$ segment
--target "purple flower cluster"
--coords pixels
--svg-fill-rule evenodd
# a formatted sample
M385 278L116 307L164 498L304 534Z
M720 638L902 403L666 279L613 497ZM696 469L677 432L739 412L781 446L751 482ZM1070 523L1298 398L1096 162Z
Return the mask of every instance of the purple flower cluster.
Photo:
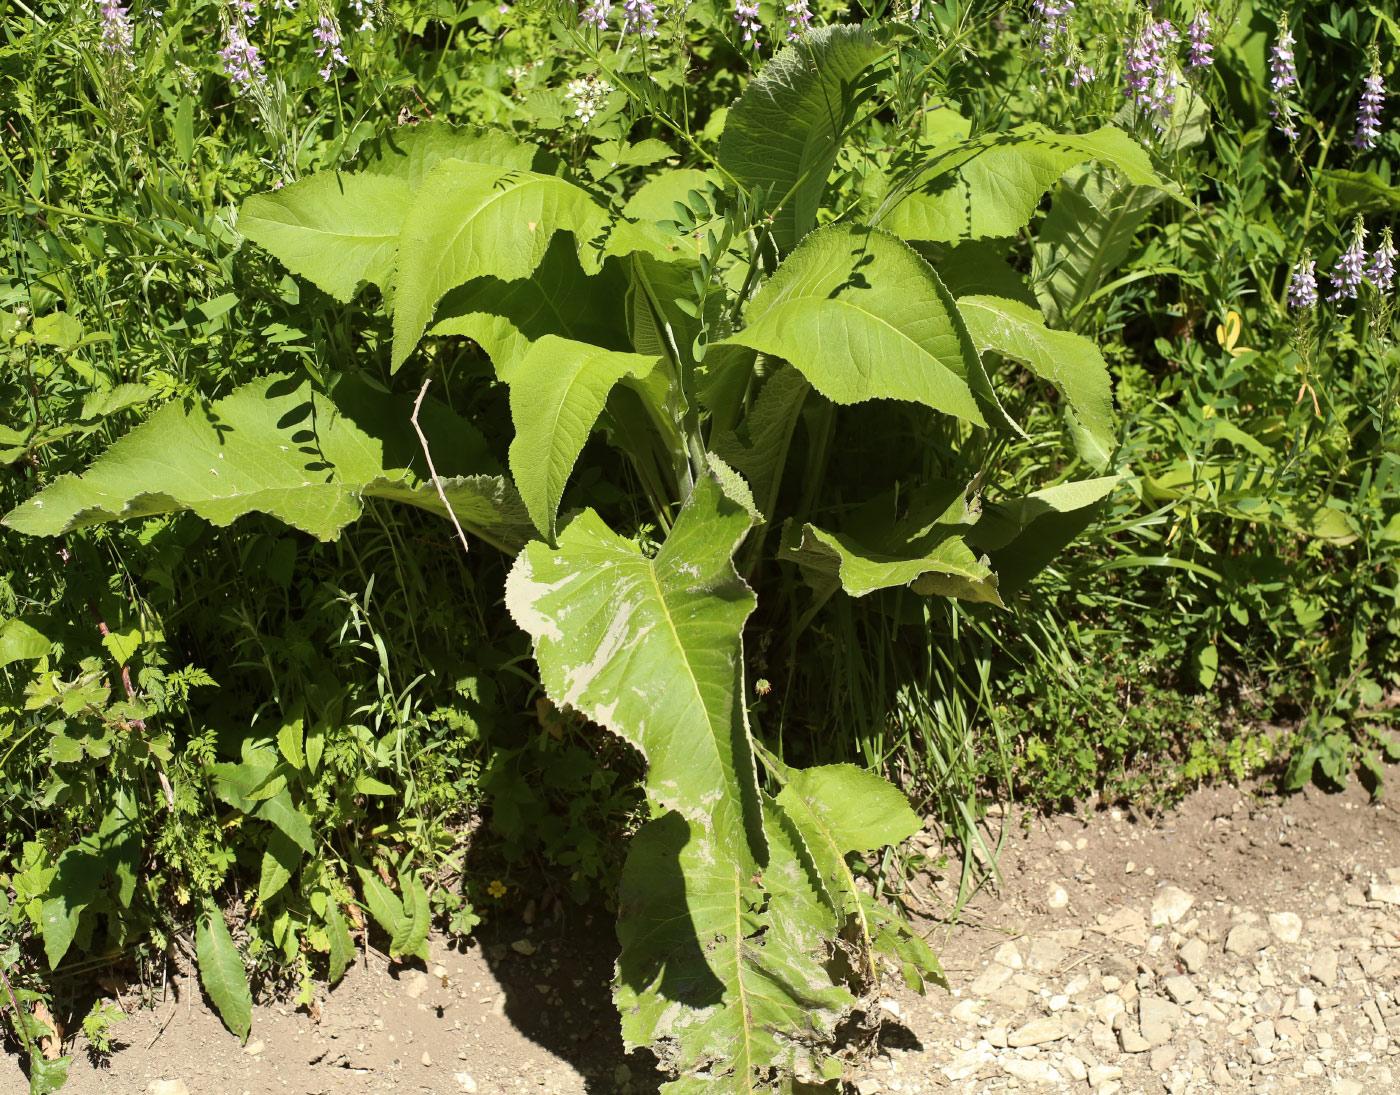
M1036 33L1036 44L1042 55L1047 58L1054 53L1057 45L1068 33L1071 19L1075 6L1073 0L1031 0L1032 24Z
M1186 33L1188 52L1186 66L1188 73L1195 73L1211 66L1213 62L1212 51L1213 47L1209 37L1213 28L1209 14L1206 10L1202 8L1188 26Z
M1373 254L1365 274L1366 279L1379 290L1389 290L1395 282L1397 251L1392 238L1391 228L1387 227L1384 231L1381 244Z
M255 0L230 0L230 13L225 22L225 44L218 54L224 64L225 72L232 84L241 92L266 84L266 76L258 48L249 41L248 33L257 23L258 18Z
M756 0L750 3L746 3L742 0L735 0L734 9L734 18L736 23L743 32L743 41L752 42L753 48L758 49L760 44L757 36L763 29L759 17L759 6Z
M624 15L623 34L633 33L643 37L657 37L658 31L656 10L657 4L652 0L623 0Z
M1317 304L1319 298L1315 268L1316 264L1309 254L1302 258L1293 269L1288 291L1287 302L1289 307L1294 310L1312 308Z
M325 60L325 66L318 72L324 83L329 81L336 67L349 67L348 59L341 48L342 38L338 23L334 15L323 9L319 16L317 25L311 36L321 44L315 49L315 57Z
M788 30L787 37L788 41L795 41L810 27L813 16L809 8L809 0L794 0L786 5Z
M1126 51L1125 66L1127 73L1126 92L1132 102L1160 133L1164 131L1176 99L1176 90L1180 83L1180 77L1169 55L1169 50L1180 38L1172 22L1165 20L1146 22Z
M101 21L101 45L111 57L129 60L133 45L133 29L127 7L118 5L114 0L101 0L98 10Z
M1353 240L1348 247L1338 258L1331 275L1332 289L1329 300L1355 299L1366 274L1365 230L1364 224L1358 219Z
M1286 25L1280 21L1277 40L1270 52L1270 89L1272 95L1270 113L1282 133L1292 141L1297 140L1299 134L1294 122L1293 108L1288 98L1288 92L1297 86L1298 79L1293 48L1295 40Z
M1374 148L1380 133L1380 117L1385 97L1384 83L1378 64L1373 64L1372 70L1364 82L1365 87L1359 103L1354 144L1358 149L1369 150Z
M1085 62L1080 58L1070 70L1070 77L1069 81L1071 88L1079 88L1093 83L1096 74L1093 66Z
M599 31L603 31L607 29L612 6L611 0L592 0L594 1L580 13L580 22Z

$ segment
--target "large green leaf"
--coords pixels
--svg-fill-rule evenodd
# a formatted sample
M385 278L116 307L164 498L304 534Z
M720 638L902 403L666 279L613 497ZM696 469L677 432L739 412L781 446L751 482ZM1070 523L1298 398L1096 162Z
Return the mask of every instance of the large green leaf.
M527 353L531 344L549 334L616 350L628 349L623 306L628 286L620 263L608 261L597 275L585 276L567 236L557 234L539 265L530 276L506 282L494 277L476 279L451 291L441 300L430 335L461 335L477 341L493 362L498 378Z
M401 228L412 192L407 182L390 176L328 172L307 177L273 192L255 195L244 201L237 226L244 235L276 256L294 273L303 276L336 299L349 302L363 282L372 282L386 290L392 281Z
M1146 152L1129 134L1109 125L1087 134L1057 134L1037 122L936 150L923 167L914 169L910 183L894 191L877 214L876 222L905 239L948 241L1014 235L1029 221L1045 192L1069 169L1088 160L1099 160L1123 174L1130 183L1172 191L1171 184L1157 175Z
M915 401L983 426L989 424L984 408L999 409L978 354L952 298L928 263L906 244L883 232L846 226L830 226L811 233L781 265L745 310L745 327L729 340L787 360L799 369L820 393L845 405L880 397Z
M393 177L402 180L413 193L417 191L430 171L441 161L449 159L516 169L548 171L551 165L549 156L539 145L525 142L504 131L432 121L394 129L361 147L359 158L363 174Z
M786 528L780 557L798 564L821 601L840 588L856 598L887 587L908 586L921 595L937 595L1000 604L997 577L985 557L979 558L966 541L977 519L977 512L969 506L962 489L954 484L938 484L918 490L901 504L907 509L901 517L895 513L896 496L888 493L876 496L852 513L839 534L809 524Z
M993 351L1024 363L1037 375L1053 384L1070 406L1072 413L1095 438L1098 448L1111 452L1117 444L1117 428L1112 399L1112 385L1106 362L1093 342L1077 334L1047 329L1040 311L1019 302L993 296L966 296L958 299L958 306L978 351Z
M53 644L50 639L22 619L12 618L0 621L0 668L15 661L32 660L44 657L51 651Z
M252 999L242 958L232 939L221 912L210 903L199 918L196 929L196 953L201 982L224 1023L241 1041L246 1042L251 1028L252 1014Z
M581 260L592 252L585 247L608 226L607 213L584 191L563 179L533 172L456 160L443 160L425 176L404 221L398 259L392 364L396 369L413 350L441 298L451 289L477 278L492 277L507 281L529 276L544 257L556 231L572 231ZM592 257L585 264L586 272L596 272L597 264Z
M314 835L307 817L294 806L289 790L284 789L278 794L263 800L256 810L254 815L270 823L308 854L315 855L316 849Z
M757 832L756 780L742 696L741 630L754 605L754 596L735 571L730 556L752 525L750 514L726 497L716 482L702 476L659 552L650 559L635 542L614 534L591 509L580 514L559 533L557 549L531 542L519 555L506 581L506 605L517 623L532 636L543 685L555 704L575 708L636 746L648 762L647 790L656 800L704 830L743 862L754 863L750 843L763 847Z
M49 895L41 906L41 930L47 959L51 968L56 968L68 950L77 932L83 912L97 898L97 892L106 871L106 862L96 849L85 842L66 849L58 858L56 870L48 888Z
M338 901L332 898L327 900L326 917L326 929L329 952L328 965L328 978L331 985L338 983L354 960L354 944Z
M1166 197L1160 189L1132 185L1115 172L1099 166L1072 169L1056 190L1051 206L1038 232L1034 248L1033 282L1044 313L1056 325L1068 326L1084 303L1096 292L1106 276L1124 260L1138 228L1150 211Z
M726 118L719 149L719 164L749 190L766 189L768 209L781 202L773 214L773 235L780 249L788 252L816 225L816 215L843 136L858 106L858 79L886 50L867 29L853 25L833 25L814 30L780 50L743 91Z
M1001 592L1007 593L1020 589L1088 526L1097 514L1099 505L1121 481L1121 476L1111 475L1052 486L1022 497L1008 498L984 505L981 516L969 539L978 550L986 551L999 577Z
M618 935L623 948L613 992L622 1018L624 1040L629 1046L648 1047L681 1078L661 1089L668 1095L752 1095L771 1091L766 1074L773 1065L787 1072L816 1073L839 1021L854 1001L846 990L835 985L818 960L835 925L831 908L823 901L806 870L794 832L769 799L764 805L769 858L761 873L746 874L728 857L719 856L703 832L673 811L643 827L634 838L620 885Z
M258 904L265 905L285 887L300 864L301 850L295 841L279 830L271 832L262 859L258 892Z
M444 514L435 488L420 478L423 454L409 424L411 401L386 395L350 378L339 385L332 400L306 380L271 376L251 383L213 404L168 404L109 448L82 476L64 476L5 516L4 524L29 535L59 535L88 525L189 509L214 524L224 525L249 512L265 512L322 539L331 539L360 514L365 496L392 499ZM528 537L530 525L513 488L499 476L489 474L445 479L443 486L463 526L509 551ZM434 457L444 475L459 471L468 463L495 470L477 431L440 404L424 403L423 428L434 439Z
M510 403L516 432L509 451L512 474L539 533L552 540L561 495L579 454L616 383L626 375L642 378L656 365L656 357L615 351L550 335L536 342L525 356L506 370L502 377L510 387Z

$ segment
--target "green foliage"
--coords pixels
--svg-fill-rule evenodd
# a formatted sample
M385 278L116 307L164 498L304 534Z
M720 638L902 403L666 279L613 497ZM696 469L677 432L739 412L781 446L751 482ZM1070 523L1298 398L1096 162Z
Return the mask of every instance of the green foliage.
M196 950L201 983L225 1024L242 1042L246 1042L251 1028L252 1012L252 999L242 958L230 934L221 912L210 906L199 919L196 934Z

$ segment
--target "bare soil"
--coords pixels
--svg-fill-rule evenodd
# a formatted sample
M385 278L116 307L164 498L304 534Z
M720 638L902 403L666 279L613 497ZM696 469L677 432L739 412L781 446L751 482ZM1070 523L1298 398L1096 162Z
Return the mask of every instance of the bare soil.
M979 892L953 921L956 878L918 877L907 896L917 922L944 961L951 992L933 989L924 998L894 987L879 1005L885 1022L878 1053L848 1076L852 1092L1092 1092L1096 1095L1193 1095L1230 1091L1387 1095L1400 1089L1400 813L1355 786L1331 795L1312 787L1287 799L1240 789L1201 790L1168 815L1149 819L1116 809L1049 818L1006 816L1001 886ZM313 1011L271 1001L257 1006L249 1044L241 1047L208 1009L193 978L175 978L154 1010L134 1007L134 994L116 998L131 1014L115 1028L121 1048L99 1065L78 1054L64 1095L366 1095L370 1093L604 1095L652 1095L662 1079L646 1054L624 1055L608 990L616 948L609 920L579 911L551 924L488 924L459 952L435 940L427 969L398 967L370 952ZM0 1092L25 1090L17 1063L0 1060Z

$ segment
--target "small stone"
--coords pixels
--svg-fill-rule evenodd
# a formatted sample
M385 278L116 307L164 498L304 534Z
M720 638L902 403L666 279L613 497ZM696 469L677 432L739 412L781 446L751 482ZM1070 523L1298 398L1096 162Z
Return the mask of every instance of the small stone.
M886 996L879 999L878 1004L881 1010L897 1019L901 1017L901 1009L898 1001L891 997ZM976 1006L972 1000L966 1000L957 1006L962 1007L969 1004ZM957 1017L957 1008L955 1008L953 1014ZM975 1021L975 1017L973 1020L963 1020L966 1021Z
M1301 938L1302 924L1299 916L1291 912L1269 914L1268 921L1270 929L1276 939L1285 944L1295 943Z
M1066 1056L1060 1067L1075 1081L1083 1082L1087 1078L1088 1072L1085 1064L1076 1056Z
M1216 1084L1222 1087L1228 1088L1233 1086L1234 1081L1230 1074L1224 1061L1217 1059L1212 1066L1210 1074L1211 1080Z
M1023 960L1015 944L1008 941L999 946L992 956L992 961L1013 970L1019 970L1023 968Z
M1178 1004L1185 1005L1196 999L1198 995L1197 989L1188 977L1180 975L1176 975L1166 978L1163 982L1163 987L1172 1000Z
M1258 1046L1265 1048L1272 1048L1276 1039L1276 1031L1272 1021L1267 1019L1253 1025L1252 1033Z
M1046 902L1051 910L1065 909L1069 903L1069 897L1067 892L1062 886L1056 886L1051 888Z
M1250 1057L1258 1065L1267 1065L1273 1063L1275 1056L1274 1052L1270 1049L1262 1047L1253 1047L1250 1051Z
M530 939L519 939L510 944L511 949L517 953L527 957L534 955L537 950L536 945Z
M1177 1049L1173 1046L1167 1045L1153 1049L1149 1056L1149 1066L1154 1073L1161 1073L1168 1069L1177 1056Z
M1338 1078L1333 1080L1332 1089L1332 1095L1362 1095L1364 1088L1360 1081Z
M1177 1006L1169 1002L1153 996L1143 996L1139 1004L1139 1024L1141 1035L1150 1047L1154 1047L1166 1044L1171 1038L1174 1031L1181 1023L1181 1012Z
M995 1054L990 1044L984 1042L966 1051L953 1061L941 1067L941 1070L948 1079L955 1082L970 1078L995 1059Z
M1106 1083L1122 1079L1123 1071L1121 1067L1114 1065L1106 1065L1100 1064L1088 1068L1088 1081L1091 1087L1097 1088Z
M1228 934L1225 945L1225 953L1243 956L1252 955L1269 945L1269 936L1246 922L1234 926Z
M1068 950L1052 939L1042 937L1032 941L1025 962L1027 968L1034 971L1045 973L1053 971L1068 957Z
M1183 918L1194 902L1193 896L1173 885L1167 885L1159 889L1153 899L1151 921L1153 926L1170 925L1175 924Z
M1324 987L1331 988L1336 984L1338 968L1338 955L1335 950L1327 949L1318 952L1314 957L1309 969L1309 977L1321 983Z
M416 999L424 994L429 986L426 976L421 972L415 971L403 979L403 993L411 999Z
M1107 993L1116 993L1122 986L1122 980L1116 976L1110 975L1105 975L1102 980L1102 986Z
M984 1037L991 1046L998 1048L1006 1048L1008 1044L1008 1036L1005 1027L991 1027L984 1030Z
M421 1064L426 1067L431 1067L432 1061L430 1054L426 1051L421 1055Z
M440 979L448 976L448 972L445 966L436 963L431 969L432 976Z
M993 962L983 970L980 975L969 984L969 991L973 994L980 997L989 996L1003 986L1010 979L1013 971L1008 967L997 962Z
M1190 973L1198 973L1204 966L1208 957L1208 948L1204 941L1198 937L1192 937L1177 951L1183 964Z
M263 1053L266 1047L264 1042L260 1039L254 1039L246 1044L243 1051L246 1055L255 1057Z
M184 1081L176 1079L174 1080L154 1080L146 1087L147 1095L189 1095L189 1090Z
M1009 1045L1014 1048L1038 1045L1059 1040L1064 1036L1064 1028L1058 1016L1049 1016L1033 1020L1011 1033L1008 1038Z
M1058 1012L1069 1006L1070 996L1063 994L1054 994L1047 1000L1047 1006L1051 1012Z
M960 1022L971 1025L976 1023L981 1014L982 1004L979 1000L968 998L959 1002L951 1011L951 1016Z
M855 1086L859 1095L877 1095L881 1090L881 1086L879 1081L871 1076L858 1081Z
M1011 1059L1003 1063L1004 1071L1022 1081L1029 1083L1052 1084L1061 1083L1063 1079L1060 1074L1048 1061Z
M1400 905L1400 885L1394 884L1388 884L1372 883L1368 889L1367 896L1369 901Z
M1139 1033L1130 1026L1125 1025L1119 1032L1119 1044L1124 1052L1135 1054L1145 1052L1152 1048L1151 1044Z
M468 1095L476 1095L478 1088L477 1084L473 1077L469 1074L464 1072L459 1072L455 1074L454 1078L460 1090Z

